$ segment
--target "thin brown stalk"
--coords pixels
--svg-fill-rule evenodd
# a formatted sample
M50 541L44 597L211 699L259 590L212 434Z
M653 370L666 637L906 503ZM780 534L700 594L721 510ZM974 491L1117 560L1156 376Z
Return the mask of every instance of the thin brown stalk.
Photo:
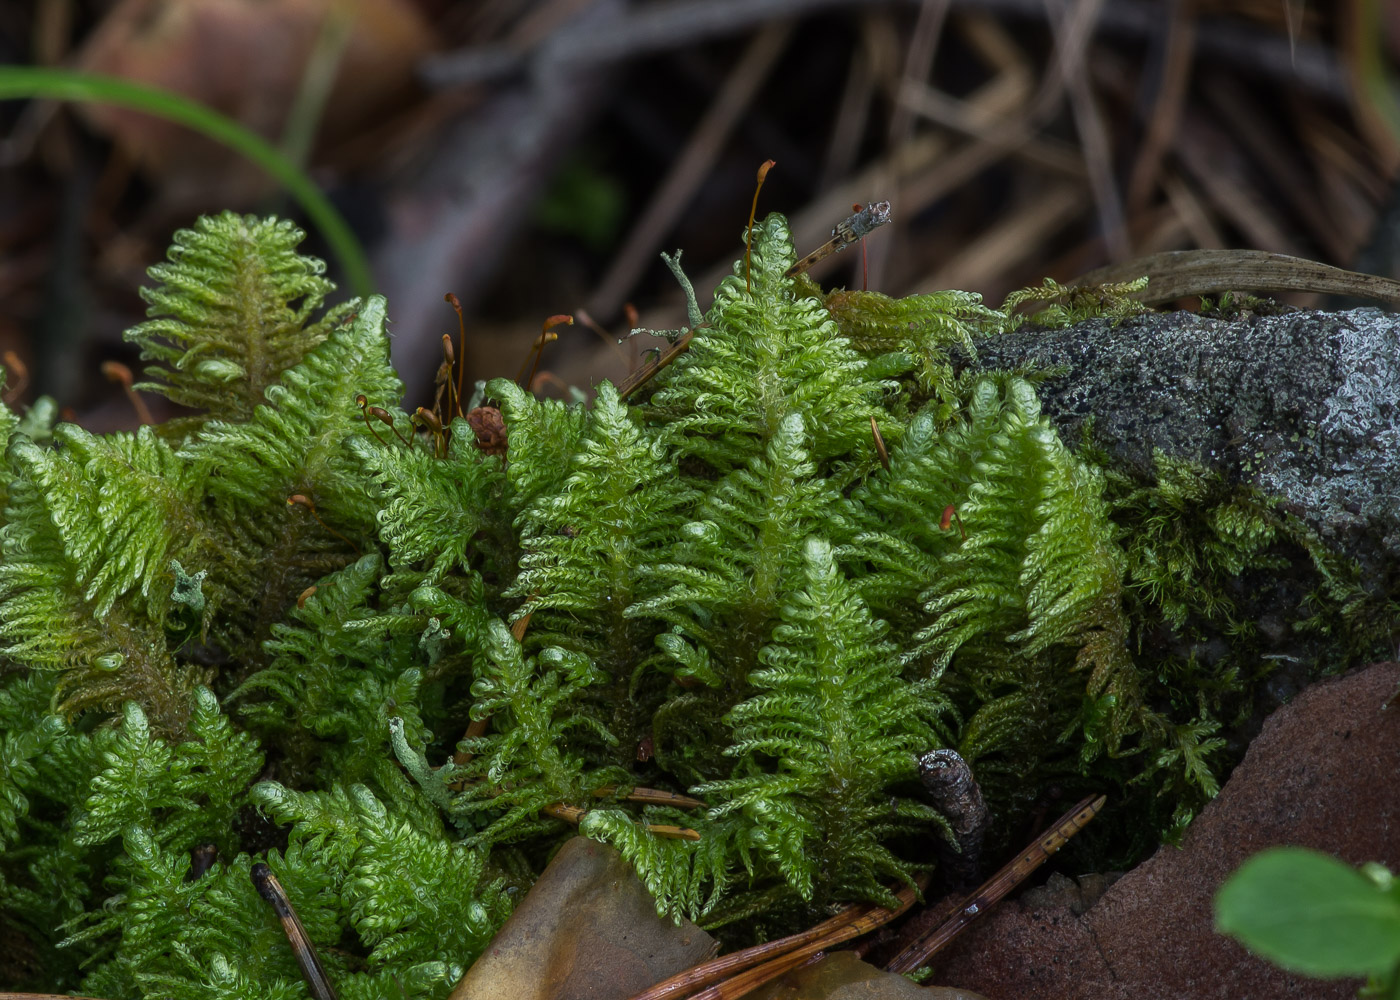
M15 351L6 349L0 357L7 372L13 374L16 379L15 384L6 388L2 397L5 404L10 405L20 399L29 383L29 372L27 366Z
M659 246L714 166L726 145L726 140L777 63L791 35L792 24L774 22L758 32L729 76L628 236L587 306L589 311L606 319L613 316L642 272L654 258Z
M595 333L599 338L623 364L624 368L630 367L631 362L626 352L622 350L618 338L613 336L604 328L584 308L580 307L575 310L574 316L577 322Z
M272 905L292 949L295 958L314 1000L337 1000L337 994L320 961L315 947L278 880L266 864L259 862L252 866L250 878L259 894Z
M916 897L915 890L906 887L899 894L901 905L895 910L872 908L830 935L793 950L762 965L756 966L693 995L689 1000L735 1000L788 972L819 957L825 950L874 930L901 915L912 905Z
M1104 796L1085 798L987 881L963 899L956 913L931 933L910 945L886 966L888 971L899 973L911 972L927 964L929 958L946 945L964 929L1044 863L1097 814L1106 800Z
M878 928L906 911L926 882L926 877L920 875L914 888L903 887L896 894L900 904L894 911L871 904L853 904L827 920L803 932L731 953L690 968L634 996L630 1000L670 1000L689 991L709 987L729 977L736 978L754 969L777 969L773 977L801 963L815 953ZM727 997L742 995L726 993L703 993L698 996ZM761 979L749 986L750 990L768 979Z
M618 386L618 394L621 399L626 399L684 352L689 346L695 331L689 330L652 361L630 373Z
M747 227L745 233L745 249L744 262L746 291L751 292L751 279L750 270L751 248L753 229L759 196L766 177L769 172L776 164L775 160L769 159L763 162L758 169L756 183Z
M732 978L716 984L691 995L690 1000L736 1000L781 976L819 957L825 950L819 946L811 946L782 956L764 965L751 968Z
M707 803L691 797L658 789L635 787L623 798L627 801L649 804L670 806L685 809L707 808ZM617 789L613 786L605 786L595 791L595 796L604 797L614 794Z
M133 377L129 368L125 365L115 361L107 361L102 363L101 370L104 376L122 386L127 397L137 416L139 423L143 425L151 425L156 422L145 402L133 387Z

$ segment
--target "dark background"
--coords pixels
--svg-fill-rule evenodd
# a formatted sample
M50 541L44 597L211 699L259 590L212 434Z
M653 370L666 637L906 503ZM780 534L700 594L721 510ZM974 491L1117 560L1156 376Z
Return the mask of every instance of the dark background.
M814 272L820 280L901 294L952 286L981 292L995 306L1007 292L1049 276L1064 280L1109 261L1185 247L1254 247L1395 276L1395 177L1400 151L1391 75L1400 15L1392 4L1287 0L905 0L479 0L44 0L0 5L0 61L111 72L179 91L235 117L288 150L305 149L307 168L357 230L393 318L394 352L414 403L425 402L442 335L457 329L442 294L455 291L467 309L469 379L516 374L545 317L585 310L599 330L581 321L546 352L535 388L553 396L625 373L638 348L610 344L632 321L657 329L683 325L683 300L657 253L679 248L702 300L739 255L759 164L775 159L758 207L789 214L802 253L818 245L855 204L890 199L895 222ZM46 392L95 430L134 425L137 414L100 369L108 359L138 365L120 333L145 315L137 290L180 226L220 209L296 215L296 207L251 165L181 128L94 105L0 103L0 340L13 404ZM313 230L305 249L329 254Z

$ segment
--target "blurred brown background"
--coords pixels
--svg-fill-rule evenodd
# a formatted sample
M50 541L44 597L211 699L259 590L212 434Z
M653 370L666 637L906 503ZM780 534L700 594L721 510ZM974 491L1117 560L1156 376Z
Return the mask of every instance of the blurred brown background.
M802 252L817 246L856 203L890 199L895 223L815 271L819 280L899 294L954 286L982 292L994 306L1006 292L1049 276L1064 280L1109 261L1187 247L1254 247L1397 277L1400 213L1394 182L1400 151L1392 70L1400 38L1400 6L1377 0L904 0L116 0L0 3L0 62L81 67L175 89L239 119L303 162L360 235L393 318L394 352L414 402L424 402L443 334L457 329L442 294L453 290L467 307L469 378L515 374L546 316L586 311L544 355L542 393L623 374L638 349L609 343L630 321L659 329L684 323L683 299L657 253L679 248L702 299L739 254L758 164L776 159L758 207L789 214ZM239 157L177 127L110 107L0 103L0 348L28 371L9 378L11 402L49 392L91 427L132 425L136 415L99 370L103 360L137 361L119 335L145 314L136 290L176 229L221 208L296 215L295 205ZM305 249L329 255L313 230Z

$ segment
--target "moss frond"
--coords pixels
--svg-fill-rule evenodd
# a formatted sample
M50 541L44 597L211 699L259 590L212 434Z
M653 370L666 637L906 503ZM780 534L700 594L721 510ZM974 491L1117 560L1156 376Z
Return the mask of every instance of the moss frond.
M467 781L466 790L453 802L453 813L465 823L482 830L472 842L488 843L514 840L537 833L548 821L541 818L542 807L553 803L590 804L594 790L627 781L626 773L610 767L590 767L589 756L596 760L602 754L588 749L610 746L617 740L589 708L585 695L589 688L607 683L608 678L584 655L553 646L527 661L521 646L503 622L492 621L486 643L486 657L472 685L472 718L491 719L491 733L461 742L458 748L474 756L471 761L442 775L442 780Z
M101 752L105 768L91 780L91 792L75 828L78 844L92 846L116 838L132 825L158 831L158 840L164 845L187 851L204 840L223 844L226 850L232 844L232 820L263 760L250 736L232 730L208 688L196 689L188 730L189 738L173 746L153 734L138 704L127 702L115 739Z
M1023 318L1027 312L1033 312L1033 321L1037 326L1058 328L1096 318L1105 318L1115 325L1132 316L1150 312L1150 308L1133 296L1147 287L1149 278L1143 277L1131 281L1089 286L1064 286L1047 277L1042 284L1012 292L1004 300L1001 310L1006 316ZM1028 305L1033 306L1031 310L1023 309Z
M694 654L666 644L661 647L687 669L703 654L721 670L713 675L735 698L772 628L783 592L800 570L800 556L790 542L815 530L824 512L835 507L837 496L833 484L816 474L806 423L800 413L785 418L762 453L710 485L692 520L681 525L663 556L643 571L670 585L655 597L635 602L626 615L659 619L710 652Z
M130 697L139 699L165 733L180 731L197 673L176 661L168 644L165 628L175 576L171 565L180 559L195 567L221 560L220 540L202 518L198 478L180 466L171 450L149 431L98 438L69 424L55 432L60 448L44 449L23 435L13 438L8 457L15 470L7 522L0 532L0 652L33 668L61 671L58 695L63 711L71 714L89 707L115 707Z
M515 619L530 616L529 646L555 645L584 653L615 682L610 698L615 705L625 703L628 675L640 652L650 647L652 626L628 615L628 608L656 596L660 584L646 569L656 561L696 493L677 484L678 467L658 436L641 428L610 383L601 384L566 478L555 490L534 502L517 517L521 547L519 574L505 596L524 598Z
M658 904L660 914L676 919L702 920L724 894L732 879L734 847L732 839L739 830L737 824L722 821L701 823L693 816L677 810L649 809L642 820L621 809L596 808L589 811L580 822L580 834L614 846L636 873ZM700 840L661 836L651 831L650 825L685 826L689 824L701 825Z
M922 390L945 397L954 381L951 356L954 346L971 358L976 358L976 338L1004 331L1008 325L1005 314L984 306L980 294L954 290L912 295L897 299L874 291L835 290L823 296L826 305L842 334L861 352L895 352L912 357Z
M504 503L505 481L501 459L484 454L469 443L473 436L463 423L454 425L447 456L440 460L426 448L406 448L394 439L387 445L361 437L350 438L350 446L378 491L378 536L389 551L396 571L409 571L414 583L440 583L449 573L474 571L483 560L497 574L514 573L515 535L501 529L502 516L496 510Z
M224 420L247 420L263 401L265 391L321 341L352 306L340 306L313 320L334 285L324 277L324 262L295 253L305 234L288 221L268 220L226 212L216 217L202 217L193 228L176 232L167 263L154 266L149 273L159 285L142 290L152 318L129 331L125 338L139 345L152 381L136 387L160 392L176 403Z
M846 582L825 542L811 537L804 544L803 585L783 605L780 624L760 656L763 666L749 677L757 693L734 707L726 720L733 730L728 754L740 759L735 777L699 787L696 791L715 802L712 819L739 811L751 822L751 842L802 899L890 899L885 880L910 880L911 870L884 845L894 831L928 837L938 828L934 810L909 801L902 810L891 810L891 788L913 777L915 755L943 744L934 724L947 705L936 694L932 682L902 683L896 648L885 639L885 624L876 620Z
M783 272L796 259L785 219L772 214L755 229L750 280L747 287L742 263L719 285L705 327L697 332L689 349L661 374L650 404L665 421L667 438L677 450L725 472L761 454L789 415L799 412L807 422L813 452L819 459L841 454L870 440L869 418L884 416L877 403L895 384L868 374L868 360L843 337L817 294L805 294Z
M351 322L334 328L326 339L266 392L266 399L243 424L211 419L178 454L200 474L222 534L237 551L225 574L211 574L210 585L243 595L237 609L220 617L209 634L250 666L262 666L261 642L300 594L324 575L348 565L376 535L376 505L365 487L361 465L349 443L358 437L374 444L355 399L360 394L382 399L397 399L402 389L388 361L384 299L371 296Z
M495 379L488 383L486 389L488 398L499 401L509 435L507 475L512 510L517 513L568 476L571 459L583 430L586 417L582 406L564 404L558 401L538 399L507 379Z

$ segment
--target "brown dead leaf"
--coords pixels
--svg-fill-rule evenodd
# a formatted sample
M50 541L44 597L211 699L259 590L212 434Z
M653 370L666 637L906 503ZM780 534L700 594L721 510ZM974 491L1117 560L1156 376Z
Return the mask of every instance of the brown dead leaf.
M353 18L317 134L319 142L331 144L367 127L402 101L412 86L414 65L434 44L429 28L410 0L184 0L122 0L83 45L76 62L82 70L117 76L173 91L230 116L271 141L279 141L318 39L333 17ZM163 119L107 105L83 105L82 113L94 127L110 136L141 169L177 189L171 200L214 200L223 205L244 203L267 193L270 181L255 167L245 163L214 142Z
M487 949L458 984L448 1000L623 1000L711 956L716 946L712 938L687 920L679 925L657 915L653 899L617 850L579 836L565 843Z

